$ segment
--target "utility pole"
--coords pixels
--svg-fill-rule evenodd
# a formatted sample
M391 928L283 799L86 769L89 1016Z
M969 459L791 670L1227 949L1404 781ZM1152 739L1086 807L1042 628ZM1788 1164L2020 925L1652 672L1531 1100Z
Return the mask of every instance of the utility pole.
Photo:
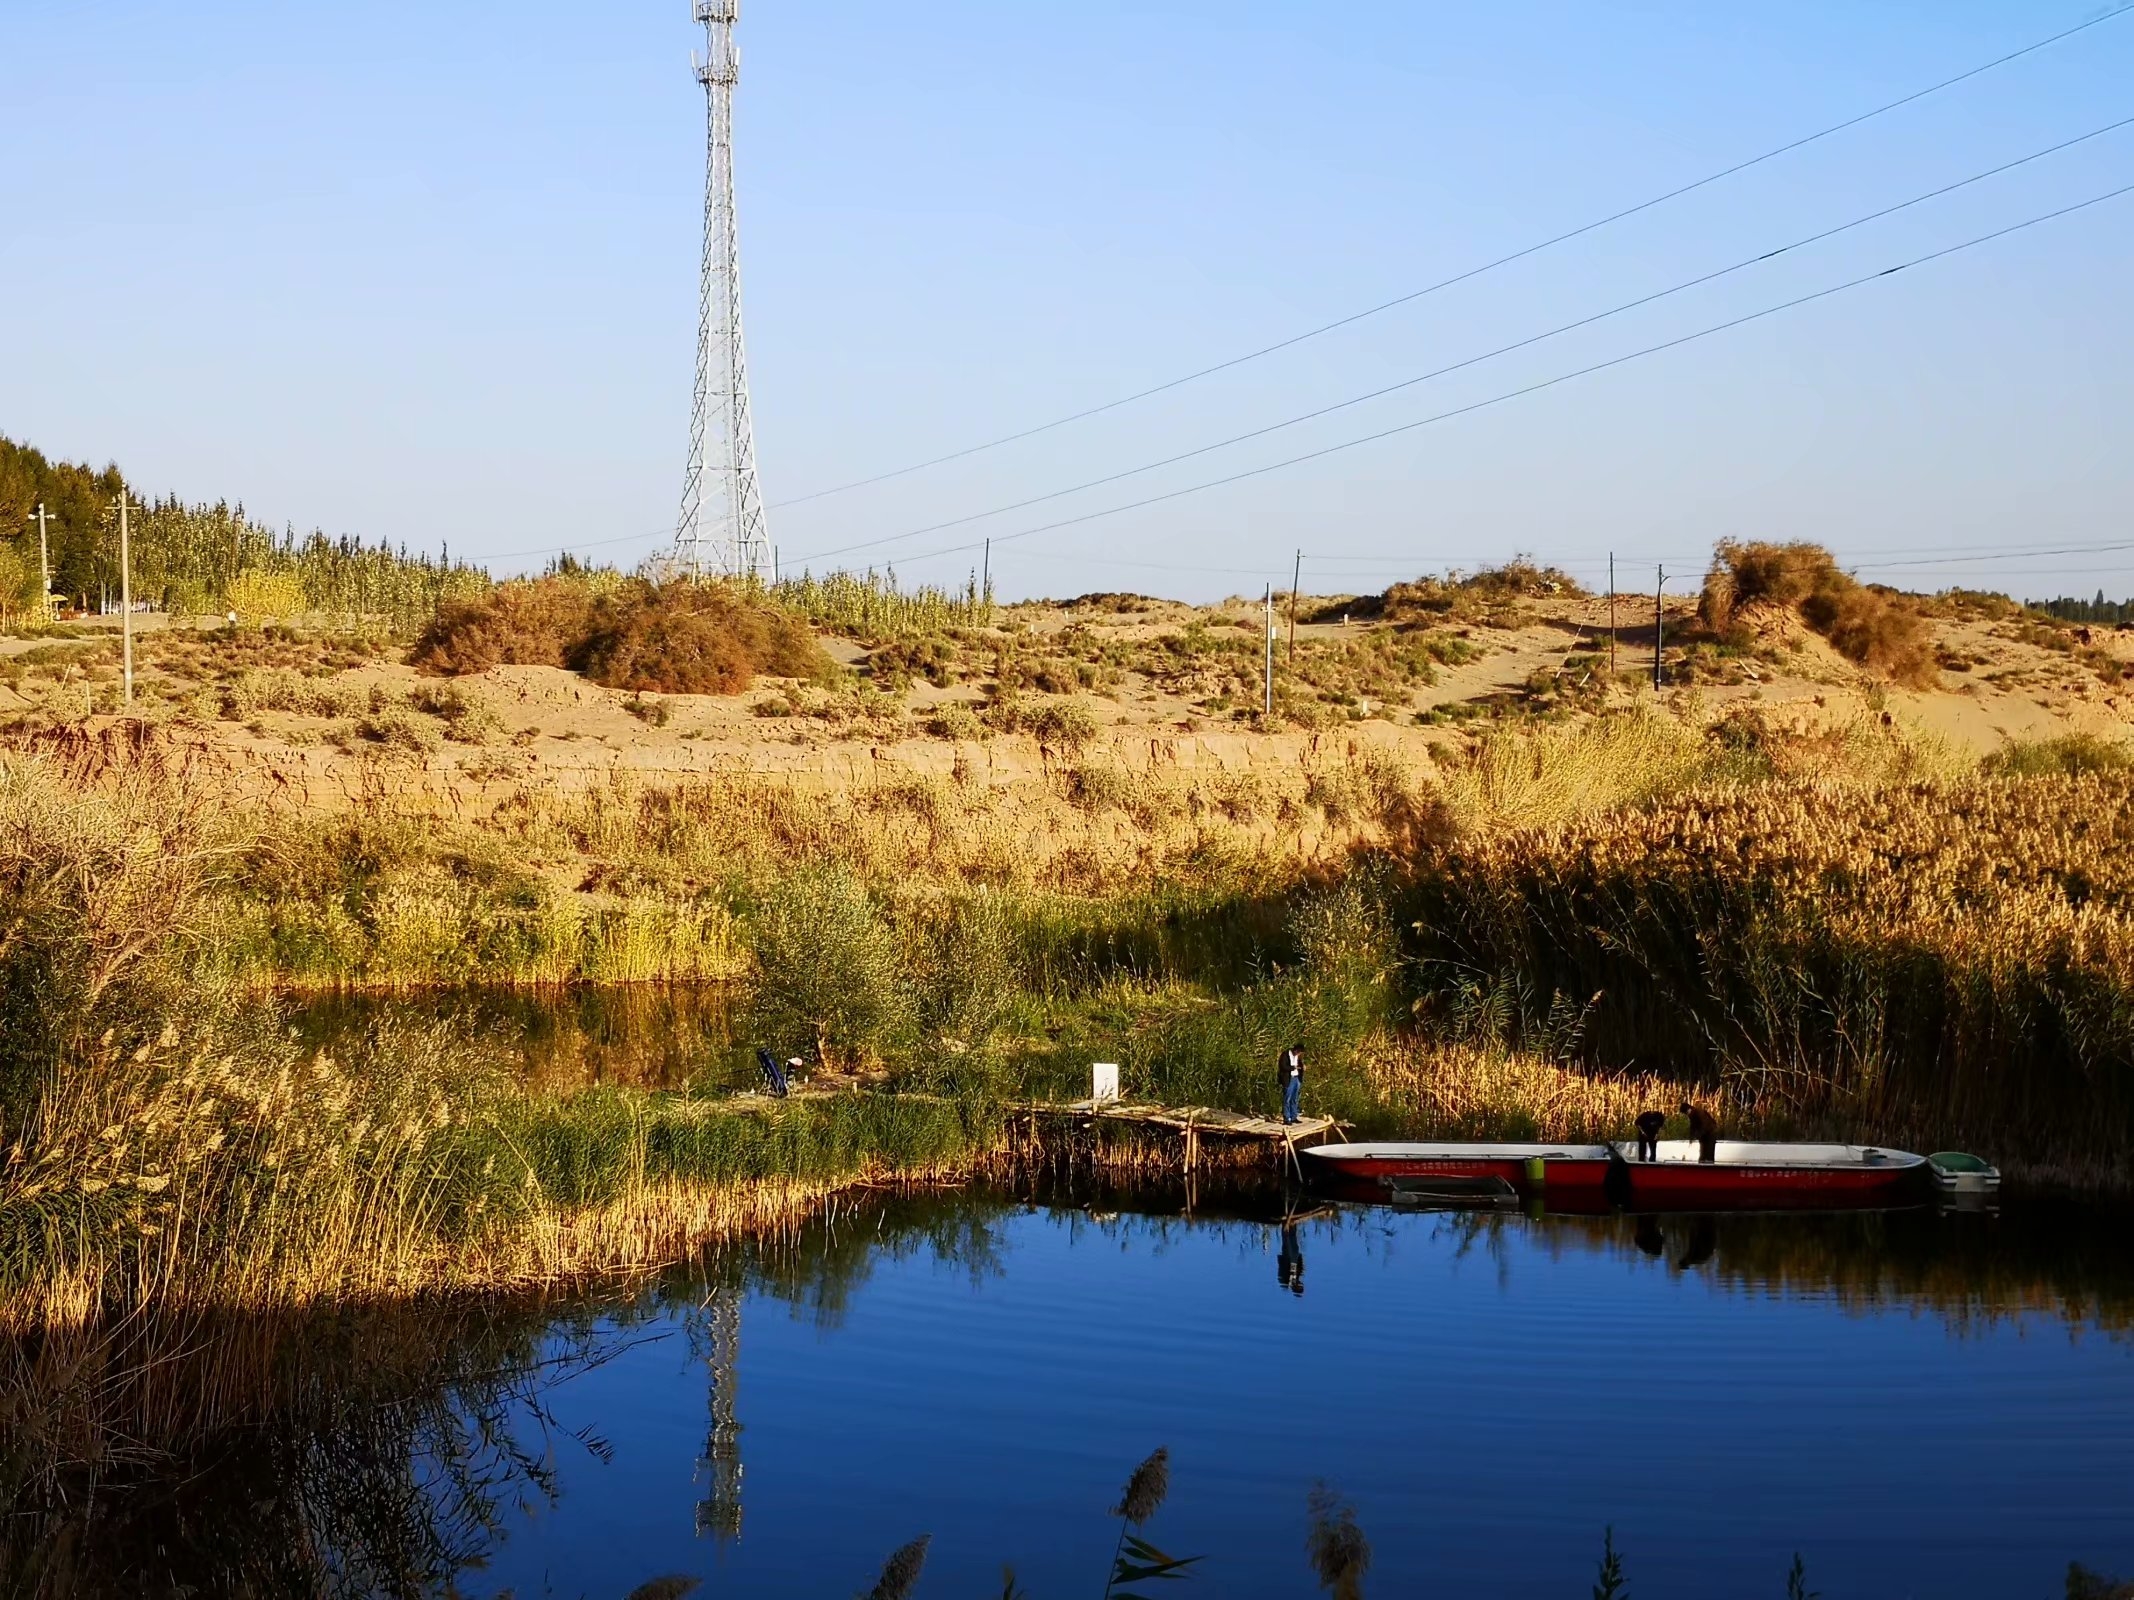
M982 563L981 599L990 596L990 537L985 539Z
M1297 593L1301 578L1301 548L1296 553L1292 586L1289 596L1287 663L1293 666L1296 631Z
M46 505L40 501L35 513L39 528L40 548L40 577L39 620L41 624L51 622L50 591L50 578Z
M1656 693L1662 688L1662 663L1664 647L1664 613L1662 604L1664 587L1664 564L1656 569L1655 616L1655 654L1653 668L1653 686Z
M1265 648L1264 693L1263 714L1271 719L1273 699L1274 643L1275 633L1272 617L1271 584L1266 587L1264 600Z
M120 545L123 671L123 693L125 705L130 711L134 696L134 673L130 579L129 492L122 487L118 500Z
M1612 550L1608 557L1609 585L1609 672L1612 680L1617 670L1617 634L1615 565Z

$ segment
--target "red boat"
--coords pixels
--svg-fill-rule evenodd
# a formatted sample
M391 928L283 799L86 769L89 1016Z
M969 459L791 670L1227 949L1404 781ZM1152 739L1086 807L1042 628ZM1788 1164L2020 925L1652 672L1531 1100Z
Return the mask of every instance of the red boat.
M1865 1206L1887 1203L1925 1180L1925 1157L1901 1151L1842 1144L1718 1141L1713 1162L1701 1161L1695 1140L1660 1141L1656 1161L1637 1158L1637 1144L1517 1143L1369 1143L1322 1145L1301 1150L1315 1177L1356 1198L1381 1198L1395 1190L1412 1193L1440 1182L1451 1193L1476 1185L1506 1185L1519 1193L1568 1202L1676 1209L1710 1206Z

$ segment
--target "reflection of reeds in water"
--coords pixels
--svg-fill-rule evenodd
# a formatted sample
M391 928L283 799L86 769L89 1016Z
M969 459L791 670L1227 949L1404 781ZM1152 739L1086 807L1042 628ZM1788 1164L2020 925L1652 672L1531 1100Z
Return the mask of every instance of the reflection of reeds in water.
M863 1600L909 1600L923 1571L931 1535L922 1535L896 1550L885 1564L876 1583L868 1592Z
M1357 1520L1356 1511L1323 1481L1315 1485L1307 1497L1308 1529L1306 1547L1311 1566L1321 1588L1338 1600L1363 1600L1362 1581L1372 1563L1371 1547Z
M0 1487L14 1514L0 1522L0 1591L19 1595L424 1593L441 1591L483 1564L506 1506L554 1492L554 1462L516 1441L543 1424L542 1387L604 1355L582 1320L439 1304L414 1308L345 1309L323 1318L218 1317L134 1328L96 1342L0 1339L0 1385L10 1419L0 1444Z
M85 1339L61 1332L0 1341L0 1393L9 1409L0 1437L0 1486L22 1514L0 1526L0 1592L139 1592L141 1575L161 1570L205 1593L329 1591L325 1565L356 1574L347 1591L392 1590L416 1574L438 1589L489 1548L504 1507L550 1493L553 1462L510 1441L530 1437L545 1383L622 1347L656 1319L679 1317L707 1338L706 1291L722 1304L745 1287L832 1326L880 1261L924 1253L978 1277L1004 1270L1004 1219L1024 1202L941 1190L867 1191L797 1226L733 1242L697 1265L669 1269L629 1289L512 1301L432 1299L271 1316L144 1320ZM2126 1289L2109 1296L2106 1279L2126 1280L2119 1219L2024 1208L1994 1220L1911 1216L1722 1218L1709 1271L1725 1279L1938 1314L1960 1325L1982 1300L2134 1326ZM1369 1542L1347 1505L1329 1491L1306 1501L1304 1558L1329 1593L1361 1594L1368 1572ZM1445 1218L1429 1226L1474 1231L1533 1230L1550 1246L1633 1253L1628 1223L1615 1219ZM1102 1218L1074 1212L1071 1223L1113 1236L1165 1237L1185 1228L1242 1241L1262 1234L1265 1223L1110 1214L1134 1203L1131 1190L1105 1196ZM1142 1463L1116 1504L1148 1521L1166 1497L1191 1490ZM1327 1218L1306 1228L1361 1231L1368 1219ZM1775 1592L1775 1574L1749 1573L1741 1589Z

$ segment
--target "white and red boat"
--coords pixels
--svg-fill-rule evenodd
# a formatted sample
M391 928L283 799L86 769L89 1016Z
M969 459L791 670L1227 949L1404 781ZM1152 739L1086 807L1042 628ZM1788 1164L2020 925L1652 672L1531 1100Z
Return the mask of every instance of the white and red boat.
M1314 1176L1352 1197L1367 1198L1443 1183L1449 1191L1476 1184L1499 1184L1573 1206L1613 1203L1640 1207L1872 1205L1890 1202L1926 1184L1925 1158L1908 1152L1847 1144L1717 1141L1714 1161L1702 1161L1696 1140L1664 1140L1655 1160L1638 1159L1636 1143L1365 1143L1322 1145L1301 1150Z

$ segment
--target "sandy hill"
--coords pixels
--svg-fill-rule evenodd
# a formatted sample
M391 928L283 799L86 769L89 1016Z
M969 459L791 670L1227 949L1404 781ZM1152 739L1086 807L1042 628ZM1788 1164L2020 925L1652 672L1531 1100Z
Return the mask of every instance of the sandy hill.
M1098 756L1124 765L1235 768L1293 764L1315 750L1375 746L1423 765L1456 760L1488 729L1536 720L1584 718L1640 703L1696 725L1743 712L1806 726L1881 719L1978 756L2009 743L2079 732L2113 742L2134 739L2134 631L2056 625L2012 608L1927 603L1934 664L1928 681L1904 687L1851 663L1783 607L1751 608L1725 644L1698 632L1695 601L1669 601L1663 682L1651 684L1654 630L1648 601L1619 603L1612 628L1607 599L1544 592L1493 596L1426 614L1392 615L1379 599L1299 598L1296 626L1280 614L1274 650L1277 715L1260 717L1264 642L1259 601L1199 606L1124 594L1000 607L991 625L932 640L822 638L844 675L829 687L766 679L734 695L638 695L604 688L555 667L507 666L448 680L415 672L397 647L297 629L227 630L145 618L136 643L140 711L192 757L317 804L383 789L470 801L534 781L580 787L618 773L784 772L834 784L872 781L901 772L1011 778ZM61 639L0 640L0 712L17 742L110 725L119 684L115 632L107 619Z

